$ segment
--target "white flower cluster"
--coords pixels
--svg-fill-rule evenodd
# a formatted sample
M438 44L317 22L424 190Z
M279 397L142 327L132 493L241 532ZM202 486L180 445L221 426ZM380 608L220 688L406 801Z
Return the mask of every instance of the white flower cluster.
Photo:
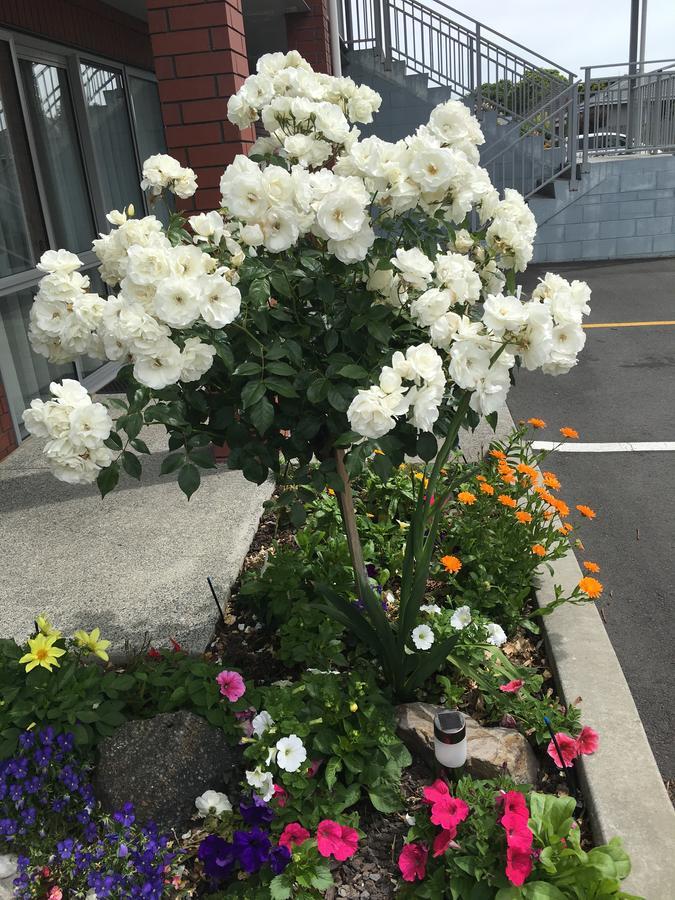
M241 89L228 100L228 119L242 129L261 119L269 135L254 147L253 154L280 151L293 162L305 167L319 167L357 139L358 131L349 127L351 122L370 123L381 104L381 97L368 86L357 86L351 78L330 76L313 71L310 65L295 50L287 53L273 53L262 56L257 63L257 73L247 78Z
M300 237L311 232L326 241L328 251L347 264L363 260L376 237L370 223L369 209L370 198L360 178L342 177L325 168L313 174L297 165L289 172L278 166L261 167L247 157L239 155L225 171L221 179L222 203L230 215L241 222L240 233L243 243L262 244L269 252L280 253L295 245Z
M186 199L194 195L197 188L197 180L194 171L190 168L181 166L177 160L166 154L156 154L146 159L143 165L141 186L142 190L148 190L152 195L157 196L167 189L182 199Z
M301 739L295 733L276 741L275 745L268 750L267 765L274 763L281 769L290 773L296 772L307 759L307 751ZM259 766L254 770L245 772L247 783L256 790L263 800L268 801L274 796L274 778L272 773ZM275 724L269 713L264 709L252 720L253 732L259 739L270 728Z
M522 197L516 190L506 188L504 192L504 199L497 203L495 208L488 211L492 221L486 232L486 245L499 256L501 265L505 268L513 268L517 271L524 271L533 256L533 244L536 231L536 219Z
M45 402L36 398L23 414L23 421L29 433L48 439L44 449L50 468L57 478L68 483L81 484L94 482L101 468L108 467L114 454L103 444L111 432L112 420L105 406L100 403L93 403L86 389L74 380L64 379L62 384L50 383L50 391L55 399Z
M388 433L395 425L395 418L408 413L411 423L421 431L430 431L438 417L440 404L443 398L446 380L443 372L442 359L429 343L409 347L405 355L399 351L394 352L391 366L385 366L380 373L379 384L366 389L360 389L347 410L347 415L353 430L366 437L376 439ZM403 381L409 381L411 385L405 385Z

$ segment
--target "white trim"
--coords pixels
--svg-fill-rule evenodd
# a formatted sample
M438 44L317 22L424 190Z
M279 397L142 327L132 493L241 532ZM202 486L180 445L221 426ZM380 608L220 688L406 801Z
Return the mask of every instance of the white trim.
M675 441L633 442L599 443L570 443L560 444L559 442L533 441L531 445L533 449L573 453L594 453L636 452L675 451Z
M342 73L338 11L337 0L329 0L328 11L330 38L331 60L332 75L336 77L341 77Z

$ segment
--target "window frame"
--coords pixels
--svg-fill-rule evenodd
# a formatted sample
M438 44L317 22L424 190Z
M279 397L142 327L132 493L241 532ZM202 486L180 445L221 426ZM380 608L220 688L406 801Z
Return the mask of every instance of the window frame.
M93 140L88 119L81 65L89 64L109 69L120 75L124 86L125 102L132 140L133 153L139 175L143 162L140 158L137 132L138 122L129 81L129 76L158 84L154 72L106 57L31 35L0 28L0 40L8 45L10 56L37 192L38 201L50 250L58 248L50 215L46 185L40 168L26 94L20 69L20 60L28 60L65 69L70 93L77 137L82 157L86 187L94 225L96 231L109 231L109 224L105 217L108 212L103 202L103 190L97 166ZM6 296L35 287L43 274L34 266L21 272L0 277L0 310ZM84 378L81 361L78 357L74 362L78 378L89 391L96 391L114 378L120 367L119 362L105 362L94 372ZM83 263L82 270L85 274L98 263L93 249L78 253ZM0 357L0 375L5 384L15 377L11 357L4 367ZM24 439L15 412L10 405L10 414L18 444ZM142 194L143 215L150 214L147 197Z

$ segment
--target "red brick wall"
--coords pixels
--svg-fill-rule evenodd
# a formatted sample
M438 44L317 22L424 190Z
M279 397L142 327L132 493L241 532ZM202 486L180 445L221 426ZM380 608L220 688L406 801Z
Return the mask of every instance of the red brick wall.
M286 18L287 29L288 49L297 49L316 71L332 75L329 22L328 0L308 0L311 11L307 13L298 13L288 14Z
M2 381L0 379L0 460L5 457L17 446L14 428L10 414L8 402Z
M152 56L146 23L97 0L13 0L0 0L0 25L29 32L53 41L75 47L146 69L152 69Z
M168 152L197 173L199 188L196 196L180 205L187 210L210 210L220 206L219 181L224 169L237 153L245 152L255 138L252 128L243 133L226 119L227 100L241 85L248 74L248 67L241 0L147 0L150 32L163 115Z

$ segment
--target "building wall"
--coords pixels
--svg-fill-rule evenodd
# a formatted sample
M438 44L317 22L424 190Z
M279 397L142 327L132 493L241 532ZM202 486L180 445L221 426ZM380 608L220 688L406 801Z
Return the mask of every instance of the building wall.
M227 100L241 85L249 72L241 0L147 0L151 41L159 87L168 152L197 173L199 189L195 197L181 204L186 211L209 210L220 206L219 181L224 169L237 153L245 152L255 138L252 128L243 132L227 121Z
M16 30L21 30L60 43L75 47L149 70L153 68L153 60L146 23L96 0L51 0L44 2L37 0L4 0L0 4L0 25Z
M2 380L0 380L0 460L17 447L15 433L10 413L7 397Z
M309 62L316 71L332 74L331 59L329 19L328 0L306 0L311 10L307 13L293 13L286 16L288 50L296 49Z
M557 208L555 199L532 199L531 206L540 225L536 239L534 260L538 262L578 260L604 260L675 255L675 156L662 154L591 163L591 174L583 177L579 194L570 193L564 206ZM584 190L584 179L590 180L591 188ZM553 215L547 215L547 210L558 209Z

